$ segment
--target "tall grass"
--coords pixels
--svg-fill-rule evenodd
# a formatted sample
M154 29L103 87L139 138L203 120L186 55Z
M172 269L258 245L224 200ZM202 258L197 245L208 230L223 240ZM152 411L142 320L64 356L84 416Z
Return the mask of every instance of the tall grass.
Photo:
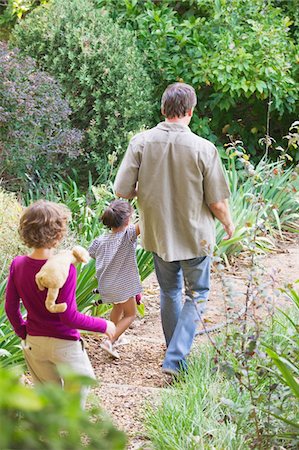
M230 202L233 219L236 229L234 236L227 241L223 241L224 233L221 224L217 221L216 228L216 240L217 244L216 251L217 255L229 257L238 254L247 249L248 239L252 228L255 224L257 215L256 205L254 200L259 196L263 202L263 210L261 216L263 224L256 238L256 245L260 252L266 252L275 249L275 237L282 236L282 231L286 231L299 232L299 178L293 168L285 169L282 161L274 162L268 162L262 159L255 169L255 177L243 176L242 170L237 169L235 159L231 159L226 174L231 192Z
M265 350L272 360L275 366L277 377L289 390L290 395L294 397L294 401L298 404L299 398L299 363L298 359L299 339L298 333L299 327L299 291L292 287L281 291L292 301L297 312L296 318L287 312L280 309L276 320L278 321L282 331L279 341L264 344ZM285 423L292 426L294 436L299 436L299 407L296 421L290 419L282 407L280 411L276 408L270 412L275 417ZM272 368L267 369L273 372ZM298 279L295 283L299 283Z
M240 384L239 377L245 384L245 374L238 373L238 347L234 351L226 350L225 341L226 337L223 333L216 340L217 347L223 350L222 354L216 353L215 348L209 344L203 345L195 351L188 367L188 373L184 373L174 384L163 392L158 404L148 405L145 411L145 425L148 437L151 441L155 450L175 450L222 449L238 450L245 449L280 448L297 449L299 443L297 422L299 411L299 406L296 402L297 394L293 391L294 381L290 382L287 372L279 366L277 372L271 359L259 350L254 356L247 355L250 371L252 392ZM298 326L299 313L294 307L288 311L288 318L279 313L275 316L274 327L266 323L264 341L266 346L283 349L281 353L293 356L292 362L286 365L296 374L295 367L297 363L293 344L295 334L293 328L289 326L289 319ZM258 420L263 428L262 441L257 442L255 428L253 424L253 415L252 394L256 400ZM237 336L238 330L231 329L231 336Z
M188 373L162 393L158 406L148 406L145 412L145 425L148 437L152 443L155 450L180 450L217 449L244 450L249 448L244 437L238 431L242 418L236 420L236 412L231 411L226 404L230 402L238 404L238 408L243 408L247 401L239 397L232 383L224 378L220 371L215 371L213 360L214 355L213 350L209 345L201 348L200 352L189 365Z

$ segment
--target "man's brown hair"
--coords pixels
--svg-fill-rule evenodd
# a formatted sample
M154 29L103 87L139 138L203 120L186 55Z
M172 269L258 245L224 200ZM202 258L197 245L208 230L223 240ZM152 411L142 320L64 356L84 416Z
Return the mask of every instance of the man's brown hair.
M195 91L193 87L187 84L178 82L173 84L169 85L164 92L161 101L161 108L162 114L169 118L173 118L177 117L180 118L185 116L187 112L196 106L197 100Z
M39 200L25 209L21 217L19 227L19 233L21 238L26 245L31 248L53 248L58 244L67 232L67 224L71 216L70 210L64 205L44 200Z

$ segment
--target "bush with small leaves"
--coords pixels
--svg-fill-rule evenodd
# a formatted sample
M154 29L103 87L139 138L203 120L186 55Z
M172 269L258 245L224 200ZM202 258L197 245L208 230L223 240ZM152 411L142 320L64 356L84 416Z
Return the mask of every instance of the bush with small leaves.
M68 0L62 1L55 0L48 5L38 8L28 15L14 30L13 41L23 52L37 59L40 66L54 74L63 86L73 111L73 124L86 131L85 147L89 150L91 158L91 166L95 166L103 181L109 177L110 167L107 163L109 154L115 152L119 155L125 151L128 141L128 132L138 131L145 125L151 125L153 108L152 93L152 83L144 68L145 64L136 46L133 33L120 28L105 14L96 8L91 0Z
M0 150L1 176L10 188L17 189L30 185L31 180L49 180L53 171L65 172L71 161L81 153L80 146L82 139L82 133L78 130L71 127L70 116L71 112L68 102L63 98L61 89L58 83L48 74L37 69L35 61L31 58L21 57L18 50L9 50L5 44L0 44Z

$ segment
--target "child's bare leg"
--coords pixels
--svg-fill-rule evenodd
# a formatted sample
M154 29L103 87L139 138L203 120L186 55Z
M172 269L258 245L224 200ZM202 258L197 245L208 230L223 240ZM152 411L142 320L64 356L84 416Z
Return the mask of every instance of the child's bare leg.
M130 297L127 302L119 304L115 304L114 307L118 307L120 308L118 309L122 311L123 317L116 324L116 332L114 336L113 343L117 340L120 335L128 328L135 319L136 317L136 304L135 297Z
M110 314L110 319L116 326L118 323L122 318L123 316L123 305L122 303L120 304L113 304L113 307Z

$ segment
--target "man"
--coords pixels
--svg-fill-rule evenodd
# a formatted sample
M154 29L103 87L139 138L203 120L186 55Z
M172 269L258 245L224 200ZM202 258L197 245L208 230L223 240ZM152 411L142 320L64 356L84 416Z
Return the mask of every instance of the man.
M214 215L222 223L229 239L233 236L234 228L228 205L229 189L225 180L217 150L213 144L191 132L188 126L190 122L196 102L196 94L192 87L183 83L176 83L168 86L162 97L161 110L166 119L153 128L138 134L132 139L119 169L115 182L115 191L118 196L129 199L137 196L139 208L142 245L147 250L153 252L155 269L160 288L161 318L167 349L162 368L163 373L175 374L187 368L186 356L189 354L196 331L199 315L203 312L210 288L210 268L215 239ZM185 303L182 302L183 279L185 290Z

